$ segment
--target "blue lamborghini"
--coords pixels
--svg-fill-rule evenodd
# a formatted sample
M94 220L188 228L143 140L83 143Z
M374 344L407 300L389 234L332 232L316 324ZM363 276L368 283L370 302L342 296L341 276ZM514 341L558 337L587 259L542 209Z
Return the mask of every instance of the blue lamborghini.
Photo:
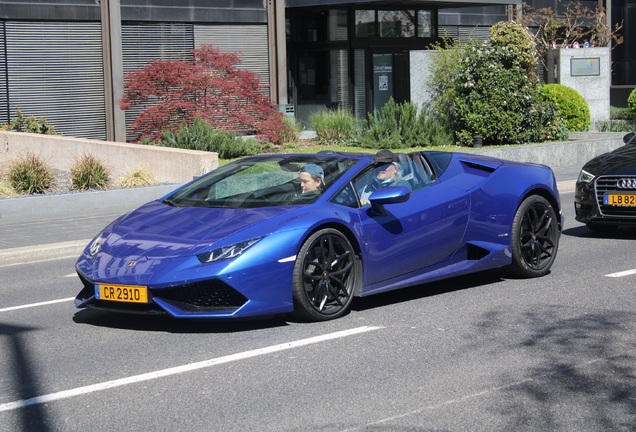
M429 152L397 153L382 150L378 154L321 152L313 155L269 155L248 157L229 163L112 222L88 244L75 266L83 287L74 305L129 313L166 314L179 318L238 318L292 313L296 319L317 321L337 318L347 313L353 298L499 267L521 277L539 277L548 273L556 257L563 222L554 172L547 166L513 162L463 153Z

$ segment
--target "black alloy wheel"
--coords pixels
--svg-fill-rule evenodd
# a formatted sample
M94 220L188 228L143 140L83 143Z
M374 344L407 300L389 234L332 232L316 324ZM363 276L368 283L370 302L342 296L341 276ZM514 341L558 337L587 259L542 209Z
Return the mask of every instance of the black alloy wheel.
M554 209L546 199L538 195L532 195L525 199L518 208L512 224L512 257L513 261L509 269L513 275L524 277L539 277L548 273L556 257L560 235L557 217Z
M321 321L338 318L347 312L353 298L354 291L359 279L360 272L358 259L350 242L342 233L334 229L328 228L319 231L310 236L303 245L296 259L293 276L293 283L294 313L298 318L314 321Z

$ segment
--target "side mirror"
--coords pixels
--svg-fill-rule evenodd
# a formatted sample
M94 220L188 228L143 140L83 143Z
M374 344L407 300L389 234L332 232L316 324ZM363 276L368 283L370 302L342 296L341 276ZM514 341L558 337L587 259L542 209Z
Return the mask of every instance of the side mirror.
M623 137L623 142L626 144L630 144L634 142L635 142L636 134L635 132L630 132Z
M399 203L405 202L409 199L411 192L409 188L404 186L398 186L396 187L386 187L378 189L369 196L369 200L372 205L381 205Z
M410 197L411 192L408 187L401 186L399 187L386 187L378 189L369 196L369 200L371 204L371 208L369 211L373 214L381 216L386 216L389 214L384 207L384 205L389 204L402 203L407 201Z

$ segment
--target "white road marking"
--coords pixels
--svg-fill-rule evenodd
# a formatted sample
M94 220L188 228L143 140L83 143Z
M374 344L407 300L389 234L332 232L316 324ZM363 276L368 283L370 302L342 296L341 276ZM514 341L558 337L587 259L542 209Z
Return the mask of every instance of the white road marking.
M636 269L632 269L634 270L628 270L620 272L604 275L607 277L622 277L631 275L636 274Z
M32 405L54 401L131 384L160 378L218 365L287 350L371 331L380 329L383 327L364 326L356 328L309 338L225 356L217 358L156 371L72 389L35 397L29 399L0 404L0 412L13 410Z
M63 277L68 278L73 277L77 277L77 273L73 273L71 274L66 275Z
M4 312L35 307L48 305L58 303L66 302L74 300L75 297L72 297L68 298L60 299L48 301L29 304L23 305L4 308L0 309L0 312Z

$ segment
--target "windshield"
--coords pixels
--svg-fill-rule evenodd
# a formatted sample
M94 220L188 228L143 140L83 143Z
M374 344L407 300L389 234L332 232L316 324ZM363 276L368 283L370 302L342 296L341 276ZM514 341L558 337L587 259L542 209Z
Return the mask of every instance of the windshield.
M291 205L311 204L348 170L357 163L358 159L328 156L297 156L282 155L278 156L245 158L230 163L213 171L182 188L162 201L168 205L186 207L250 208Z

